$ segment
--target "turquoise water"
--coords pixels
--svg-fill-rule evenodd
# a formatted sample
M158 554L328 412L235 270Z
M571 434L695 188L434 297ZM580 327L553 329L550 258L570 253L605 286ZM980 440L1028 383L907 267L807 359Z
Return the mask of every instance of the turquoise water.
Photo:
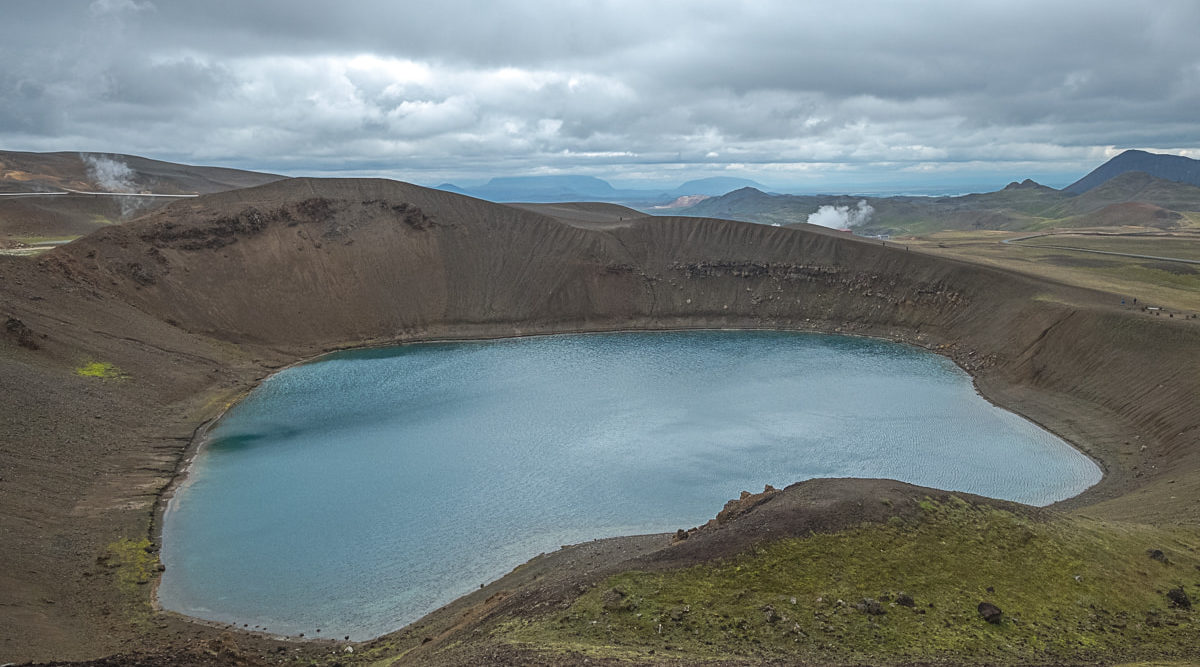
M678 332L560 336L471 343L433 344L335 354L276 374L236 406L215 426L165 516L162 558L167 567L158 593L163 606L186 614L286 634L364 639L401 627L538 554L569 543L616 535L670 531L702 524L740 492L817 477L883 477L1040 505L1075 495L1101 479L1097 466L1067 444L1017 415L996 408L977 395L968 376L947 359L915 348L867 339L774 332Z

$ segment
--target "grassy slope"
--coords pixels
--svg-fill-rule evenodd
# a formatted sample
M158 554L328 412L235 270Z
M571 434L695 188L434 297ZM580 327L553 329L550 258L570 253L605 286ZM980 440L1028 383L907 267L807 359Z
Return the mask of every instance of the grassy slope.
M1081 252L1039 246L1056 245L1153 255L1191 258L1200 255L1200 240L1179 238L1087 237L1058 235L1033 239L1017 244L1003 244L999 241L1013 235L996 232L942 232L919 240L903 241L912 247L977 263L1018 271L1056 282L1101 290L1129 298L1139 297L1139 304L1158 305L1187 313L1200 313L1200 265L1195 265Z
M1063 234L1028 239L1022 243L1029 246L1047 246L1051 245L1066 246L1112 252L1116 252L1168 257L1175 257L1200 261L1200 237L1126 236L1110 236Z
M561 651L580 651L597 657L676 658L685 660L783 658L817 662L954 660L958 662L1139 660L1196 655L1200 612L1173 606L1164 593L1180 586L1194 600L1200 596L1200 536L1193 530L1168 532L1146 526L1107 523L1076 517L1033 518L962 502L926 503L920 520L870 524L834 533L779 541L723 561L665 572L627 572L609 578L577 599L569 608L501 625L495 636L503 641ZM983 621L975 607L985 599L1004 610L1004 620L996 626ZM865 597L879 600L885 613L876 616L855 608ZM916 600L913 609L895 603L901 591ZM1152 559L1147 552L1161 549L1169 562Z

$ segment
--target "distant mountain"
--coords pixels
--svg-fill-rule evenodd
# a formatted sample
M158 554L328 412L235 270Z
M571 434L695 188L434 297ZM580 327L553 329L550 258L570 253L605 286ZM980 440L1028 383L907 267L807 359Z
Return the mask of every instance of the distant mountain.
M1081 194L1097 187L1115 177L1128 172L1142 172L1164 180L1200 186L1200 161L1177 155L1158 154L1137 150L1127 150L1097 168L1076 182L1066 187L1064 191L1073 194Z
M607 182L596 177L575 175L550 175L546 176L497 177L480 186L465 188L448 183L437 186L439 190L449 191L495 202L555 202L600 201L611 202L620 199L617 195L618 191Z
M769 194L753 188L745 188L702 201L692 206L670 211L674 215L731 219L768 224L793 225L807 222L810 216L826 206L847 211L860 210L860 201L872 210L854 230L867 233L922 234L945 230L1029 230L1055 226L1085 226L1138 225L1168 228L1188 225L1188 218L1178 211L1200 211L1200 188L1157 178L1141 172L1127 172L1077 197L1026 179L994 192L935 198L910 196L862 197L839 195L818 195L810 196Z
M752 180L732 177L712 177L688 181L671 191L678 196L700 195L719 196L746 187L764 190L764 186Z
M612 185L602 179L590 176L562 175L553 176L519 177L503 177L493 178L486 184L475 191L495 195L502 193L515 193L535 199L566 197L592 199L610 197L616 192Z
M1077 196L1066 200L1048 213L1054 217L1090 213L1114 204L1140 202L1175 211L1200 211L1200 187L1153 176L1149 173L1138 171L1129 171L1117 175Z
M807 217L808 213L815 212L820 204L817 197L782 195L771 195L753 187L744 187L717 197L711 197L672 214L782 224L801 221L800 216Z
M651 206L649 210L658 211L672 209L678 209L690 207L710 198L709 195L683 195L678 197L669 203L661 205Z
M952 207L956 210L979 210L983 209L1008 211L1034 218L1045 217L1051 208L1072 197L1067 193L1027 179L1021 182L1013 182L998 191L939 198L938 202Z
M451 183L443 183L432 188L434 189L468 196L471 194L467 190Z
M676 188L667 190L637 189L619 189L602 179L590 176L570 175L553 175L548 176L498 177L481 186L465 188L449 183L440 184L436 189L464 194L495 202L529 202L540 203L594 201L647 207L669 203L683 196L699 195L716 196L746 186L763 187L747 178L715 177L689 181Z

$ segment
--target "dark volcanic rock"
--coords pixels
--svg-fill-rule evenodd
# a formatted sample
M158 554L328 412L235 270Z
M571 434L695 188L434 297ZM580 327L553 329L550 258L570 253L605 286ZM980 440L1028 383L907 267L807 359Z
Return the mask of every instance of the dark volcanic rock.
M11 317L7 319L5 326L5 331L9 336L13 337L20 346L30 349L38 349L38 345L35 340L32 330L20 320Z
M1169 559L1168 559L1163 551L1159 549L1153 549L1147 551L1147 555L1153 560L1161 562L1165 564L1169 563Z
M982 618L989 623L998 624L1002 621L1002 611L996 606L989 602L984 601L979 603L977 609Z
M872 598L864 598L859 602L855 606L858 610L870 615L882 615L887 613L880 602Z
M604 609L608 611L616 611L631 610L637 607L628 597L627 593L622 588L611 588L602 594L602 604Z
M916 606L914 598L909 594L901 592L895 600L897 605L913 608Z
M1181 586L1167 592L1166 596L1173 607L1185 609L1191 609L1191 602L1189 597Z

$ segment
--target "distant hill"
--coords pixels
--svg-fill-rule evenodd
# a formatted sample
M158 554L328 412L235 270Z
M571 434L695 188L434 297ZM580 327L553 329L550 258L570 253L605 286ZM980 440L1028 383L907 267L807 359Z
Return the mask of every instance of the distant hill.
M1157 154L1139 150L1127 150L1097 168L1076 182L1066 187L1064 191L1073 194L1082 194L1097 187L1115 177L1128 172L1142 172L1164 180L1200 186L1200 161L1177 155Z
M32 192L71 189L93 192L150 192L158 194L206 194L260 185L287 178L280 175L219 167L197 166L160 161L132 155L79 152L61 152L41 153L0 151L0 192Z
M674 189L617 189L606 181L597 177L576 175L549 175L547 176L498 177L481 186L466 188L450 183L440 184L436 189L468 195L494 202L524 202L543 203L593 201L625 205L646 206L666 204L683 196L698 195L717 196L745 186L764 187L751 180L731 177L715 177L689 181Z
M265 184L285 179L280 175L225 168L177 164L130 155L77 152L34 153L30 152L0 151L0 246L7 241L30 241L78 236L170 203L172 198L100 197L82 194L48 196L39 193L59 193L72 190L88 193L147 193L173 195L209 194Z
M464 195L469 195L467 190L449 182L436 185L433 189Z
M1156 177L1142 171L1131 171L1122 173L1079 195L1063 201L1049 213L1054 217L1090 213L1114 204L1140 202L1175 211L1200 211L1200 187Z
M676 188L671 192L679 196L700 195L717 196L725 194L741 188L752 188L763 190L764 186L752 180L732 177L711 177L689 181Z
M488 183L469 192L486 199L496 199L542 201L559 201L604 200L612 197L616 191L611 184L601 179L590 176L564 175L521 177L500 177L491 179Z
M1161 229L1173 229L1181 226L1184 216L1180 213L1147 203L1139 202L1114 203L1095 211L1072 218L1067 218L1057 223L1055 227L1099 227L1136 226Z
M999 191L938 198L906 196L884 197L860 197L841 195L790 195L768 194L753 188L745 188L702 201L692 206L671 211L675 215L723 218L768 224L793 225L804 223L823 206L856 211L861 203L872 210L854 230L872 234L922 234L945 230L1030 230L1056 226L1087 226L1138 225L1167 228L1189 225L1188 219L1178 211L1200 211L1200 188L1155 177L1139 172L1129 172L1118 176L1092 190L1077 196L1027 180L1011 183ZM1122 206L1135 203L1140 206Z
M548 175L546 176L496 177L481 186L466 188L449 183L439 185L436 189L467 195L494 202L538 202L543 203L558 202L593 201L615 202L623 199L608 181L591 176L571 175Z

